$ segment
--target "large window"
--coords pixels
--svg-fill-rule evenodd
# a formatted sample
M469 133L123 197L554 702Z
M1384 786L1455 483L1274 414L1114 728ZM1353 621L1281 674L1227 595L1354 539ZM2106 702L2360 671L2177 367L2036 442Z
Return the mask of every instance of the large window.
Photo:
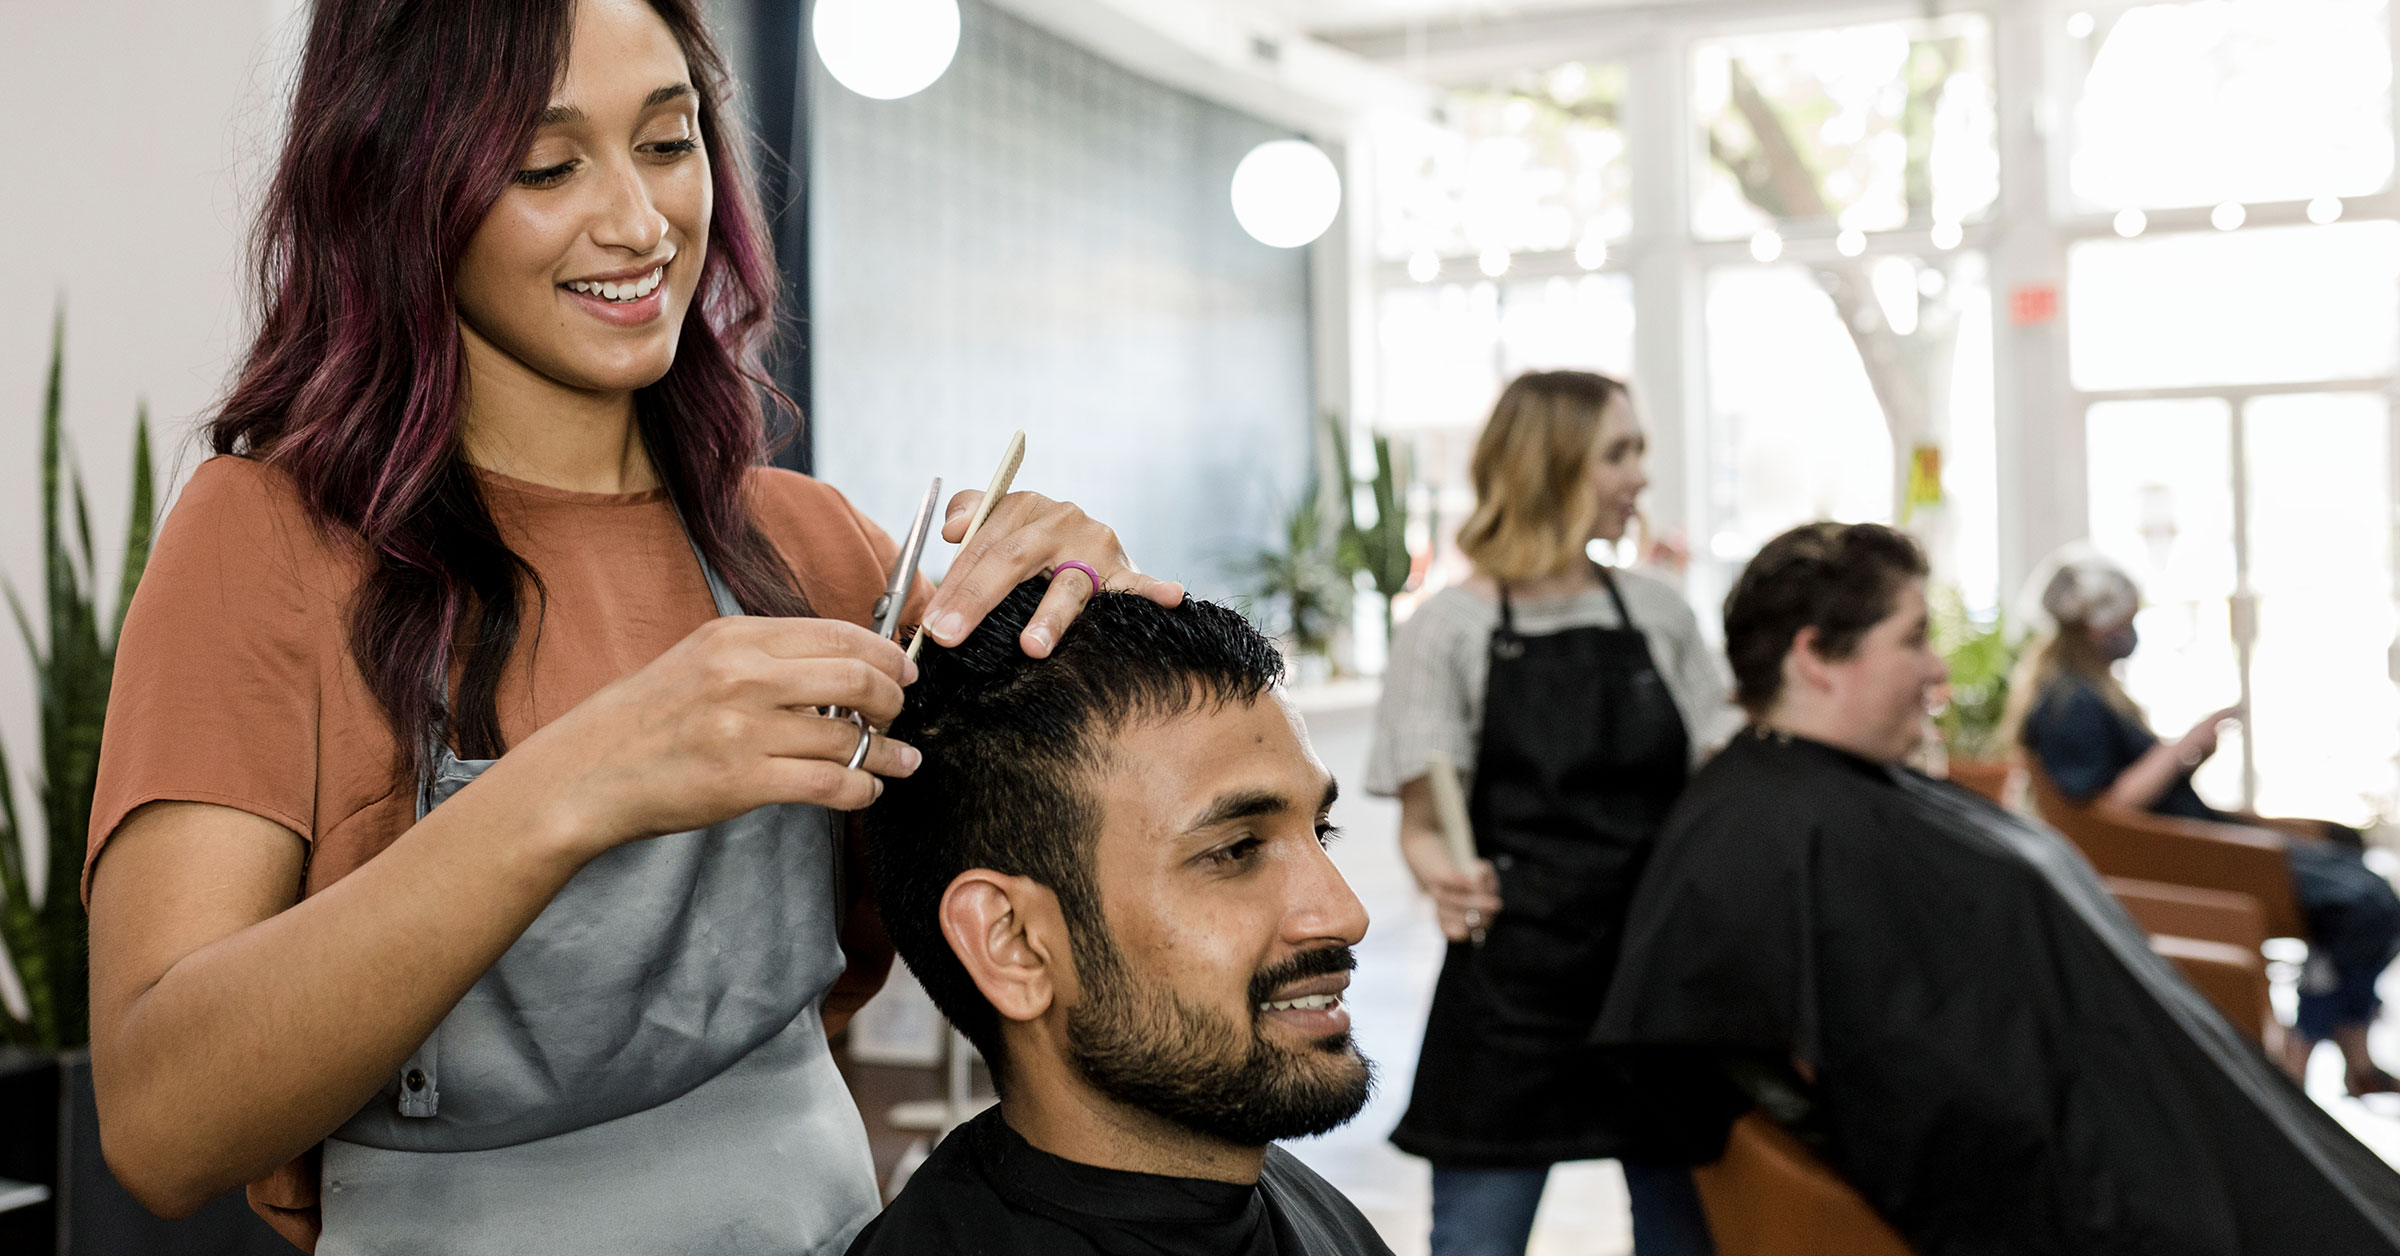
M1916 535L1972 611L2023 607L2025 578L2054 546L2083 537L2125 563L2144 587L2143 642L2126 682L2164 735L2238 699L2253 716L2199 778L2211 801L2357 820L2400 814L2400 693L2395 692L2395 458L2390 399L2400 393L2400 256L2389 0L2081 0L1932 14L1826 2L1734 22L1661 10L1624 49L1484 77L1377 139L1375 423L1420 437L1447 526L1465 512L1465 453L1494 393L1529 366L1585 366L1632 375L1655 425L1679 437L1656 468L1693 555L1686 590L1704 607L1766 538L1809 518L1888 521Z
M1617 122L1625 83L1621 67L1572 62L1503 79L1487 88L1452 93L1439 117L1387 118L1374 135L1378 176L1375 241L1381 258L1413 261L1419 279L1431 280L1448 259L1465 259L1452 278L1472 274L1477 263L1494 276L1513 254L1578 250L1589 260L1630 230L1625 140Z
M1998 173L1990 24L1982 15L1967 14L1927 21L1877 24L1706 41L1698 46L1693 64L1694 112L1708 161L1696 165L1693 228L1704 239L1745 238L1762 229L1871 232L1941 225L1947 230L1983 216L1997 198Z
M2074 382L2090 390L2367 378L2390 373L2400 352L2400 222L2376 221L2080 242L2070 252L2068 321Z
M2393 170L2390 44L2385 0L2194 0L2188 3L2088 7L2069 22L2071 61L2082 74L2072 113L2072 146L2067 165L2072 197L2083 209L2151 208L2355 196L2385 186Z

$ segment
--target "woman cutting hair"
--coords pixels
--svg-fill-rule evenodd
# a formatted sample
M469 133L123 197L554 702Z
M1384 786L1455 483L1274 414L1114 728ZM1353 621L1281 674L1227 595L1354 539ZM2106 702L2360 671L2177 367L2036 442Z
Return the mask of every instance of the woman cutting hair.
M506 5L323 0L316 5L277 175L263 210L260 329L130 609L120 647L85 872L91 917L93 1067L109 1163L144 1204L176 1216L240 1183L279 1230L322 1253L838 1252L878 1204L865 1135L825 1045L840 946L842 819L916 764L915 750L865 734L820 706L892 718L912 669L898 648L863 627L895 547L829 486L762 466L759 351L778 288L719 60L689 0L530 0ZM922 618L953 643L1022 578L1071 559L1170 605L1182 591L1135 573L1109 530L1058 504L1020 493L1001 503ZM1020 640L1042 655L1096 582L1062 578ZM945 536L959 540L974 494L952 501Z
M1434 1256L1523 1252L1552 1163L1605 1157L1624 1158L1640 1256L1711 1250L1686 1168L1652 1161L1623 1119L1614 1070L1584 1043L1606 991L1627 901L1657 828L1728 709L1722 676L1680 594L1661 582L1597 565L1585 555L1590 542L1623 539L1646 481L1646 439L1625 386L1595 373L1560 371L1520 375L1499 397L1472 456L1478 507L1458 533L1475 578L1431 597L1396 634L1369 769L1369 790L1401 798L1403 854L1420 885L1433 896L1450 947L1434 998L1409 1108L1392 1141L1432 1162ZM1438 757L1472 772L1469 811L1478 858L1461 868L1447 851L1428 767Z
M2240 714L2232 709L2212 713L2172 742L2158 738L2115 676L2114 667L2136 651L2139 592L2130 576L2108 559L2087 552L2064 561L2043 587L2041 606L2054 627L2031 648L2012 683L2011 729L2042 772L2068 799L2186 818L2242 824L2277 823L2211 808L2194 790L2190 777L2217 749L2219 724ZM2367 1032L2380 1007L2376 981L2400 952L2400 895L2362 860L2363 843L2358 832L2327 821L2278 823L2297 830L2286 849L2295 895L2310 923L2311 959L2303 974L2288 1068L2298 1076L2317 1043L2331 1039L2344 1055L2347 1087L2352 1094L2383 1093L2400 1088L2369 1054Z

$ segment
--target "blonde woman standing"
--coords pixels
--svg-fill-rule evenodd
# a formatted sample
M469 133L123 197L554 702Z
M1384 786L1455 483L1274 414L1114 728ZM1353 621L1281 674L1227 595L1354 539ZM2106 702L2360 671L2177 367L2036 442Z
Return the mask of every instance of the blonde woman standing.
M1686 1166L1696 1153L1644 1144L1620 1070L1586 1043L1605 996L1629 897L1656 834L1701 748L1720 739L1728 709L1722 672L1679 593L1661 582L1594 564L1585 554L1590 541L1623 538L1647 483L1645 434L1623 383L1591 372L1561 371L1523 374L1504 390L1478 441L1471 467L1479 504L1458 537L1475 577L1431 597L1396 634L1367 778L1370 791L1402 800L1402 851L1420 886L1433 896L1449 949L1430 1013L1411 1101L1392 1142L1433 1162L1433 1256L1513 1256L1524 1249L1552 1163L1612 1157L1625 1161L1638 1256L1679 1256L1712 1251ZM1478 859L1463 869L1446 853L1426 769L1441 754L1466 772Z

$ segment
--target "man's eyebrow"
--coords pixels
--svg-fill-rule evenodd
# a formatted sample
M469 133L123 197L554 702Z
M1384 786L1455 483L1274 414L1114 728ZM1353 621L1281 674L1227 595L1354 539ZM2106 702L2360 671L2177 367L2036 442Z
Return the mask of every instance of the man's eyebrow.
M587 119L585 112L574 105L557 104L550 106L539 116L538 125L544 127L581 123ZM648 109L695 93L690 84L680 82L659 87L646 96L641 107Z
M1291 805L1290 797L1273 789L1240 790L1219 796L1210 807L1187 827L1187 832L1198 832L1241 820L1274 814L1289 809Z
M1238 821L1274 814L1292 809L1295 804L1289 795L1269 789L1237 790L1218 797L1209 808L1188 826L1186 832L1195 833ZM1338 795L1338 783L1329 779L1318 809L1320 814L1332 806Z
M1337 780L1329 776L1323 796L1318 809L1319 814L1328 813L1339 797L1339 785Z

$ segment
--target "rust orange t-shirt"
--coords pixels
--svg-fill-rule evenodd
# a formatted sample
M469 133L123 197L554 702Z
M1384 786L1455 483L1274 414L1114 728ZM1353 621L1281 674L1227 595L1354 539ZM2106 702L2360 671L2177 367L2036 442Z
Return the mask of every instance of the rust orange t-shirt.
M390 846L416 821L413 771L350 652L350 608L365 567L355 538L318 528L283 471L243 457L214 457L197 468L163 525L119 638L83 875L86 900L109 837L136 807L163 799L231 806L276 821L308 843L301 897L320 891ZM665 491L594 495L477 472L502 537L541 577L546 600L528 599L518 646L497 693L503 738L512 746L608 684L648 663L716 614L707 585ZM790 566L816 615L866 624L898 547L833 488L793 472L758 468L747 483L752 518ZM299 1161L252 1188L252 1201L298 1243L313 1238L314 1174ZM865 978L837 995L853 1006L879 983L889 950L870 919L869 957L861 958L848 931L843 941ZM920 611L931 587L920 578L909 610Z
M412 771L350 651L350 610L364 568L354 540L318 529L285 473L258 461L218 456L199 466L164 523L119 640L85 864L85 893L108 838L128 814L145 802L170 799L227 805L275 821L310 843L303 894L317 892L381 852L415 822ZM625 494L576 493L478 472L490 510L507 543L541 576L547 601L528 600L518 649L503 678L496 706L504 739L515 745L604 686L648 663L716 614L704 579L664 490ZM885 581L895 544L833 488L792 472L760 468L749 482L753 518L792 568L817 615L865 624Z

